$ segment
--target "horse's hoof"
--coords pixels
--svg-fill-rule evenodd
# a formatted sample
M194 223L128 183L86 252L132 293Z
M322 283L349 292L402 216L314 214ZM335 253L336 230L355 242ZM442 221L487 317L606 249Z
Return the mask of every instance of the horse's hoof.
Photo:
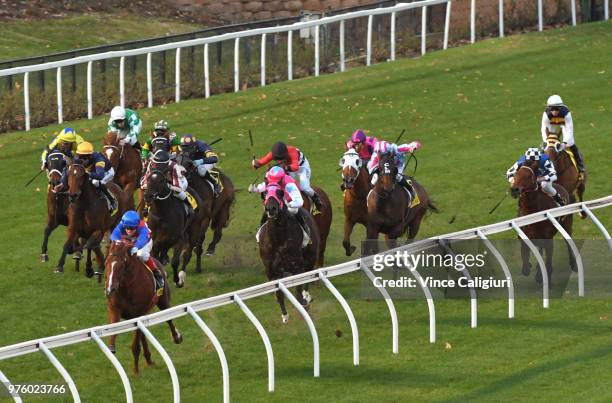
M282 314L282 320L283 324L284 324L288 323L289 317L289 315L287 314Z
M312 298L309 292L304 290L302 292L303 299L304 299L306 303L305 305L309 305L312 300Z
M86 271L86 277L89 278L93 277L95 273L94 272L92 268L87 268Z
M182 334L177 331L177 335L174 339L174 343L176 344L180 344L184 341L183 340Z
M57 273L62 273L64 272L64 268L61 266L59 266L55 268L54 272Z
M350 246L347 256L351 256L355 251L356 250L356 246Z
M201 273L202 271L202 270L201 266L197 265L195 269L196 274L197 273Z
M581 211L578 213L580 218L582 219L586 219L587 217L587 215L583 212Z
M48 262L49 259L48 254L44 253L40 255L40 259L41 263L45 263Z
M177 286L177 287L181 288L185 285L186 273L185 271L180 271L178 275L179 281L178 279Z
M108 347L111 353L116 354L116 350L115 346L110 346Z
M156 365L154 361L153 360L149 360L151 361L146 362L146 364L148 367L152 367Z
M215 248L208 248L206 252L206 256L213 256L215 252Z
M524 276L528 276L531 272L531 265L532 264L528 263L522 267L522 273Z

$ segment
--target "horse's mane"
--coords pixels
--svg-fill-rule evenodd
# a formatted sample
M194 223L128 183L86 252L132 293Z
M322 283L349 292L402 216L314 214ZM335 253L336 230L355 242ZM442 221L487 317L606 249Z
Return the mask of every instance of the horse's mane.
M113 241L110 246L109 253L113 253L119 255L127 254L129 249L132 247L131 243L124 240L120 240L122 241Z
M118 144L118 140L117 133L115 132L110 131L108 132L107 132L103 139L103 144L106 145L116 145Z

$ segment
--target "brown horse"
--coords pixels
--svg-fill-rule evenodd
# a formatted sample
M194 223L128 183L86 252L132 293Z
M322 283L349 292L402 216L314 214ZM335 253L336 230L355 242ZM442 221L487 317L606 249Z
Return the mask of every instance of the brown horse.
M223 230L229 226L231 208L235 200L235 189L231 179L220 170L218 170L220 179L223 186L223 190L218 197L214 199L212 218L210 226L213 231L213 238L207 247L206 256L212 256L215 252L216 246L221 239Z
M258 232L259 251L266 270L266 274L269 280L279 279L287 275L297 274L314 269L318 257L319 235L317 227L309 213L303 210L305 221L310 231L310 243L303 248L303 231L296 218L289 213L283 199L283 190L276 184L268 186L264 200L265 212L267 219ZM296 297L304 307L308 307L311 300L307 284L303 288L301 285L296 287L295 293ZM276 297L281 309L283 323L287 323L288 317L284 302L284 294L279 289L276 293Z
M332 207L331 202L327 194L320 187L312 186L313 189L319 196L323 206L320 212L316 212L312 210L313 204L312 200L302 191L302 195L304 202L303 208L307 211L310 212L318 230L320 240L317 258L315 268L323 267L324 263L324 256L326 247L326 243L330 230L332 219Z
M388 239L395 240L407 232L407 241L412 241L416 236L423 218L428 210L439 212L423 187L414 178L411 181L419 200L418 204L411 206L416 200L401 186L397 186L396 179L398 169L394 162L393 154L385 154L379 159L378 168L379 179L374 187L369 193L367 199L367 240L377 240L379 233L385 234Z
M122 145L115 132L108 132L103 139L103 153L110 162L115 171L114 182L121 186L124 192L131 196L138 187L142 173L142 166L140 156L137 150L131 146L123 144ZM133 210L133 204L128 207Z
M557 134L549 133L547 139L546 152L554 166L557 173L557 179L556 183L564 187L570 195L570 202L575 202L574 192L575 190L579 201L582 202L587 180L587 172L585 171L581 179L578 168L574 164L570 156L566 150L562 150L562 145ZM580 215L582 218L586 218L585 214L581 212Z
M47 224L44 231L44 235L41 250L41 262L48 262L48 241L50 236L54 229L61 225L68 226L68 196L66 191L55 192L54 188L61 183L62 172L67 168L67 157L60 151L51 151L47 157L47 166L48 187L47 198Z
M99 275L103 272L104 258L100 248L100 243L105 233L111 229L118 221L129 204L128 195L121 190L118 185L111 182L107 184L108 189L113 193L119 204L118 212L112 217L105 199L89 180L88 172L79 159L75 159L72 164L68 166L67 171L69 204L68 211L68 225L67 238L59 261L55 271L59 273L63 272L66 255L73 253L78 250L78 241L80 237L86 241L83 246L88 252L86 271L88 277L94 276L94 272L91 266L90 252L94 249L98 261Z
M367 226L367 198L370 187L370 176L365 163L354 149L350 148L343 156L339 164L342 170L342 179L341 190L343 191L344 211L344 232L343 245L346 256L351 256L357 248L350 243L350 237L354 227L358 223Z
M161 311L170 307L170 289L167 281L165 281L162 296L158 297L155 290L155 281L153 275L138 258L129 253L133 243L125 241L112 242L105 264L105 292L107 299L108 316L110 323L119 322L121 318L126 319L132 319L147 314L156 305ZM152 365L151 355L146 338L140 330L135 330L131 347L134 359L134 373L139 374L139 360L141 343L147 365ZM184 340L171 320L167 321L175 343L179 344ZM109 349L115 354L115 343L116 335L111 335L109 342ZM165 280L166 276L165 270L160 269Z
M517 170L511 190L512 197L519 197L519 205L518 216L522 216L553 208L558 207L552 198L540 190L535 173L537 169L538 161L526 162L526 163ZM553 248L553 237L558 232L551 222L545 220L522 228L529 239L542 250L546 251L546 258L545 262L549 280L549 284L551 284ZM527 276L531 273L530 250L526 244L522 243L521 247L522 265L522 273ZM559 222L571 237L572 231L573 218L571 214L560 218ZM555 189L559 192L564 201L569 202L569 194L562 186L554 184ZM570 267L573 271L577 271L575 260L571 249L568 243L568 251L570 258ZM538 283L542 283L542 274L539 268L535 278Z

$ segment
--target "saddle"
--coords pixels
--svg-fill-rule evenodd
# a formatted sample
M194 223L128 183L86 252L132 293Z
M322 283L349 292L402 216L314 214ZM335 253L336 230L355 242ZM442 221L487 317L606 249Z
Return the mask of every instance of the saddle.
M154 293L159 297L163 295L164 293L164 277L162 271L162 265L157 259L153 258L155 264L157 268L161 275L160 275L158 279L154 274L150 267L147 266L146 263L141 261L141 264L150 272L154 279L155 289L154 288Z
M321 211L318 210L314 201L310 196L303 192L302 191L302 196L308 199L310 203L309 213L314 217L315 216L321 214Z
M399 182L400 186L405 190L408 195L410 202L410 208L415 207L420 204L420 200L417 191L412 182L412 178L403 176L403 180Z
M109 189L108 194L108 195L100 189L98 189L98 192L101 197L106 201L107 205L109 211L111 216L115 215L117 212L119 207L119 203L117 198L116 197Z

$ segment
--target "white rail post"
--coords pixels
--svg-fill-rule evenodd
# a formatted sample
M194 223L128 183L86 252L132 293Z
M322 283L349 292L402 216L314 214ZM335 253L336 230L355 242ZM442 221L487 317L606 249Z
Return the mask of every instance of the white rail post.
M415 266L414 270L411 267L410 271L411 275L415 278L422 289L426 298L428 307L430 326L430 343L436 343L436 328L435 307L433 297L430 290L425 282L420 275Z
M87 64L87 84L86 82L87 90L87 95L88 119L93 119L93 87L92 82L93 66L93 62L89 61Z
M475 6L475 0L471 0L470 13L470 41L471 43L475 43L475 29L476 31L475 24L475 17L476 13Z
M567 232L561 225L557 219L550 214L550 212L546 212L546 216L559 232L565 240L571 249L574 256L577 267L578 273L578 278L579 296L584 298L584 270L581 255L576 245L571 237Z
M508 289L508 318L514 318L515 314L515 297L513 281L511 274L506 262L501 254L498 250L490 241L479 228L477 231L478 236L482 239L486 247L490 250L497 260L501 267L507 280L509 280Z
M204 73L204 82L205 94L205 98L209 98L210 96L210 87L209 64L209 44L207 43L205 44L204 45L203 53Z
M147 53L146 62L146 71L147 93L147 99L148 103L147 104L149 108L153 108L153 97L152 70L152 53L148 52L150 53Z
M293 31L289 30L288 33L287 54L287 61L288 65L287 67L288 81L291 81L293 78L293 71L292 50L292 43Z
M18 403L22 403L22 399L20 397L19 393L13 389L12 393L10 387L11 389L12 384L8 378L6 377L2 371L0 371L0 381L6 388L9 393L9 394L13 399L14 402Z
M120 106L125 107L125 57L121 57L120 60L120 81L119 86L120 102Z
M477 295L474 287L470 285L469 290L470 296L471 328L477 328ZM438 239L438 244L449 254L454 256L455 252L451 249L449 245L449 241L442 239ZM461 271L465 278L472 284L473 283L471 275L467 269L463 268Z
M427 19L427 6L423 6L422 9L422 14L421 35L421 54L422 56L426 54L426 41Z
M173 389L173 399L174 403L180 403L180 389L178 377L176 370L171 359L163 347L150 331L144 325L141 320L137 320L136 324L138 328L151 343L155 348L158 352L164 361L169 371L171 378Z
M612 239L610 235L605 227L589 208L587 207L585 203L581 203L581 208L589 217L593 222L600 230L607 241L610 249L612 252Z
M391 297L387 291L384 287L376 287L384 298L389 310L391 318L392 324L392 352L396 355L399 351L399 334L397 313L395 309L394 304ZM375 277L371 270L363 264L361 264L360 267L371 281L374 281Z
M58 124L59 124L63 123L63 116L62 93L62 78L61 67L57 67L56 80L57 103L58 119Z
M543 308L549 308L549 286L548 275L547 271L546 266L542 257L538 250L532 242L518 225L513 221L512 221L511 225L512 227L534 255L538 263L542 275L543 293Z
M260 322L242 300L238 294L234 294L233 299L255 327L260 335L264 344L266 350L268 365L268 391L273 392L275 387L274 366L274 358L271 343L267 334Z
M575 0L571 0L571 9L572 25L575 26L576 26L576 4Z
M81 402L79 394L75 384L69 373L66 370L60 362L46 346L42 341L39 344L39 348L58 371L66 382L71 392L73 399L75 403L79 403Z
M320 64L320 56L319 41L320 25L316 25L315 28L314 40L315 42L315 77L319 76Z
M448 1L446 4L446 12L445 19L444 34L443 49L447 50L448 46L449 35L450 25L450 21L451 13L452 1Z
M345 20L341 20L340 23L339 32L339 39L340 67L340 71L343 72L345 71Z
M29 72L25 72L27 73L24 73L24 86L23 84L24 92L24 114L25 126L25 130L28 131L30 130L30 111L29 88Z
M238 92L240 88L239 87L239 38L235 38L234 49L234 92Z
M609 19L609 0L604 0L604 17L606 21Z
M181 47L177 48L176 49L175 71L175 101L176 103L180 102L180 88L181 66Z
M538 20L538 29L539 31L543 31L543 9L542 0L537 0L537 4Z
M499 0L499 37L504 37L504 0Z
M351 328L353 340L353 362L355 366L359 366L359 335L357 326L356 321L351 309L346 300L326 276L323 272L319 272L319 278L323 283L339 302L344 310L349 320Z
M319 361L319 342L317 332L313 322L308 313L301 304L279 280L278 285L279 289L295 307L301 315L305 321L310 331L312 337L313 345L313 376L318 378L320 374Z
M371 65L372 42L372 33L373 15L370 14L368 17L367 28L366 49L366 65L369 66Z
M121 364L115 356L105 344L95 331L92 331L90 335L95 342L105 355L111 362L117 371L120 377L124 387L126 398L127 403L133 403L133 398L130 381L124 369Z
M261 85L262 87L266 85L266 34L262 34L261 39L261 61L260 65L261 77Z
M396 12L392 12L390 18L390 59L391 61L395 61L396 55L395 56L396 49L395 51L396 45Z
M194 319L196 323L204 332L208 338L209 338L218 354L219 358L221 362L223 378L223 399L224 403L230 403L229 371L229 370L225 354L221 345L214 333L212 331L205 323L192 307L188 305L186 309L190 316Z

